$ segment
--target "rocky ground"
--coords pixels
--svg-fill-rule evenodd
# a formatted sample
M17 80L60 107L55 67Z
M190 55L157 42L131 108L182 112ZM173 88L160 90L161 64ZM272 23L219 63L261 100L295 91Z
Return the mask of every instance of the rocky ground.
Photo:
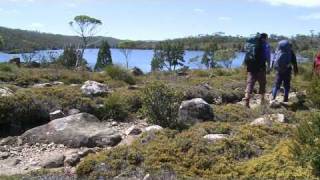
M72 148L73 142L66 145L62 144L48 143L34 142L32 141L24 143L22 139L25 134L21 136L4 138L0 140L0 175L5 175L26 174L30 172L44 168L48 169L59 168L67 175L74 175L75 171L75 166L86 156L91 153L95 153L112 147L104 147L106 146L87 148L89 147L80 147ZM134 141L142 132L153 128L152 126L148 127L148 125L143 119L128 123L110 122L104 122L99 124L110 128L109 131L119 132L121 138L121 142L118 142L114 145L128 145ZM85 132L79 132L78 136L85 136ZM94 132L99 130L98 128L89 130ZM61 139L69 137L58 137ZM62 118L63 121L66 118ZM38 135L42 137L41 134Z

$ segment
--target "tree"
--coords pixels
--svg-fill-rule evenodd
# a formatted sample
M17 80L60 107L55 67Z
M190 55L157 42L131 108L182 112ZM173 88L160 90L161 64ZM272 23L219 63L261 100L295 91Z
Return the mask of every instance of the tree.
M80 66L83 59L84 52L90 42L95 34L97 33L97 27L102 24L103 23L99 20L85 15L75 16L74 20L69 23L70 25L77 34L81 37L82 41L81 53L79 57L79 60L78 58L75 66L77 67Z
M154 56L152 62L152 69L157 69L161 70L165 67L170 71L175 70L177 66L183 66L184 61L185 63L184 56L185 53L183 44L178 42L174 43L170 43L169 41L165 41L158 44L154 50Z
M57 62L67 68L73 68L75 67L80 55L80 52L75 49L77 48L75 48L71 46L72 47L66 47L64 50L63 54L58 58Z
M4 46L4 41L1 35L0 38L0 49L1 51Z
M119 49L121 53L125 56L126 63L126 67L128 70L129 66L129 59L132 52L132 50L135 46L135 43L131 41L122 41L124 42L120 42L118 46Z
M97 71L99 71L103 69L105 67L109 65L110 65L114 64L112 62L112 58L111 54L110 47L109 43L107 41L103 41L100 47L98 54L97 62L94 69Z
M230 49L222 49L224 50L220 50L216 51L215 57L216 61L221 62L224 66L226 68L231 68L231 67L233 60L236 56L236 54L234 50Z
M217 44L211 43L210 44L209 43L205 49L204 55L203 55L201 63L205 65L208 69L213 68L215 68L217 65L217 63L214 58L215 54L215 51L218 49Z

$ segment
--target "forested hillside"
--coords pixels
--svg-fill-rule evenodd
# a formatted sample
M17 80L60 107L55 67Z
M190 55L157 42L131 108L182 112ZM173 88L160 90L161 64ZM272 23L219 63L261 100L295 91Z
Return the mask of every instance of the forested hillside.
M37 31L30 31L0 27L0 36L2 36L5 42L4 51L9 52L16 52L36 50L51 49L60 49L66 46L70 45L74 45L76 46L81 43L80 38L75 36L69 36L53 34L36 32ZM100 40L106 39L111 46L116 46L119 41L118 39L105 37L95 37L92 42L97 42L91 46L95 47L99 46L101 42Z

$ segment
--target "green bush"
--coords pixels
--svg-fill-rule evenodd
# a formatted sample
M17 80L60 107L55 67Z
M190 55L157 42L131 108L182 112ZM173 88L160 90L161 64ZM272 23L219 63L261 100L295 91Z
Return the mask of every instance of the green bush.
M319 156L320 152L320 115L318 111L317 113L311 114L309 116L305 116L302 120L301 118L299 125L295 131L294 136L294 138L290 149L294 156L301 164L302 165L306 166L310 163L313 168L313 171L315 175L320 176L320 160Z
M308 93L308 97L312 102L315 106L315 107L319 108L320 106L320 95L319 97L320 91L320 80L319 78L315 78L314 81L313 79L309 86Z
M149 123L159 125L163 127L175 128L178 126L177 121L178 111L181 101L181 97L177 92L165 85L161 83L156 82L149 85L143 90L142 99L143 103L143 107L142 107L145 114L148 118Z
M252 110L253 109L248 109L241 105L233 104L226 104L228 105L216 106L215 107L215 118L217 121L230 122L248 122L253 120L254 119L259 117L259 114Z
M28 129L48 122L49 120L49 111L47 107L43 105L41 101L39 101L31 94L20 94L18 93L13 96L5 97L0 98L0 125L2 133L9 133L4 135L17 135Z
M99 114L101 120L105 120L112 119L118 121L125 121L129 114L128 110L128 106L125 101L125 99L121 96L117 94L112 94L105 100L104 105L103 107L99 109L100 113Z
M131 85L134 85L136 83L134 78L127 70L122 68L123 67L112 65L114 66L107 66L105 70L106 72L112 79L117 80L123 81Z
M283 177L302 177L308 173L301 173L304 168L295 168L294 163L291 159L283 157L282 160L287 160L284 162L277 162L278 157L272 155L274 147L285 137L289 130L286 126L279 125L272 128L264 127L255 127L237 124L233 126L231 124L207 122L196 125L187 130L181 132L167 129L158 132L146 133L139 139L130 146L120 146L114 149L91 155L84 159L77 168L77 175L88 175L93 179L102 176L111 179L114 177L127 172L131 172L135 169L142 169L145 174L149 173L152 176L165 169L170 169L177 175L177 179L280 179ZM211 143L202 137L209 133L226 133L231 135L227 139ZM264 158L258 159L265 156L272 156L268 161ZM259 166L259 161L264 166ZM281 174L284 172L289 172L286 174Z
M13 65L6 63L0 63L0 71L5 72L12 72L16 69L15 68Z

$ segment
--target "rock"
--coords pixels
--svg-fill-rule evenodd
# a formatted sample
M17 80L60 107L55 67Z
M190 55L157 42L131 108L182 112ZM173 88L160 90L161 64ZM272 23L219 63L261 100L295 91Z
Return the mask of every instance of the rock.
M201 122L208 120L213 120L214 116L213 112L213 108L206 102L202 99L201 98L198 98L187 101L183 101L179 109L179 115L178 119L181 124L188 125L192 125L196 123Z
M7 159L10 155L10 153L6 152L0 152L0 160L2 160Z
M146 127L145 130L147 132L155 131L159 131L163 129L162 127L157 125L153 125L153 126Z
M81 158L82 158L90 154L94 154L95 152L95 150L86 148L86 149L79 151L78 154L80 157Z
M27 67L32 68L40 68L41 64L40 63L35 61L31 61L31 62L27 64Z
M134 67L131 71L131 73L135 76L140 76L144 75L143 71L139 68L138 67Z
M135 90L139 89L139 86L137 85L129 85L128 88L130 90Z
M21 161L22 160L17 158L15 159L10 160L7 164L8 164L8 165L13 167L14 166L18 165Z
M285 116L284 114L274 114L270 115L270 117L273 121L281 123L287 123L288 121L288 120Z
M228 137L228 135L226 134L209 134L203 137L203 138L211 142L215 142L220 140L227 139Z
M121 142L122 138L120 134L113 134L109 132L100 132L102 133L98 133L89 139L89 143L93 143L88 147L106 147L111 146L111 147L115 146Z
M256 119L254 121L249 124L252 126L272 126L273 122L269 119L264 117Z
M78 154L73 154L70 156L66 156L65 161L64 159L64 164L68 165L72 167L76 166L80 161L80 155Z
M14 64L18 66L19 68L21 64L21 61L19 57L16 58L11 59L8 61L10 64Z
M52 87L52 84L50 83L42 83L38 84L35 84L31 87L35 88L39 88Z
M10 137L7 137L1 140L0 142L0 146L9 145L13 145L17 144L17 137L13 137L9 136Z
M112 121L111 125L114 126L118 126L119 123L115 121Z
M70 109L68 112L69 117L71 115L79 114L81 111L77 109Z
M22 135L21 136L23 143L27 143L31 144L40 143L48 144L52 142L56 144L62 144L68 147L76 148L81 147L96 147L115 146L121 141L121 137L119 131L110 128L108 123L100 122L95 116L85 113L81 113L79 114L73 115L63 118L54 120L46 124L29 130Z
M51 84L55 86L64 85L64 83L59 81L58 81L51 82L53 83Z
M14 93L12 90L6 87L0 87L0 97L5 97L12 96Z
M212 88L209 84L205 83L203 84L201 84L194 87L188 88L188 89L184 94L184 98L188 100L190 100L196 98L201 98L205 100L207 102L211 104L216 103L216 101L217 99L222 101L222 98L220 94Z
M177 75L180 76L187 76L188 75L187 71L188 73L189 67L187 66L185 66L183 67L177 71Z
M65 157L63 154L59 154L57 153L55 154L51 154L51 155L47 157L43 157L43 161L40 164L42 168L58 168L63 166L64 165L64 161Z
M128 129L126 130L125 134L128 135L138 135L142 133L142 130L139 128L133 125L134 126L132 126Z
M50 120L58 119L61 118L65 117L65 114L60 110L56 110L58 111L55 111L51 113L50 114Z
M274 100L270 101L270 108L275 109L281 108L282 107L281 103L277 100Z
M81 88L83 94L88 95L97 95L106 94L110 92L110 91L107 85L93 81L86 81L82 87Z

